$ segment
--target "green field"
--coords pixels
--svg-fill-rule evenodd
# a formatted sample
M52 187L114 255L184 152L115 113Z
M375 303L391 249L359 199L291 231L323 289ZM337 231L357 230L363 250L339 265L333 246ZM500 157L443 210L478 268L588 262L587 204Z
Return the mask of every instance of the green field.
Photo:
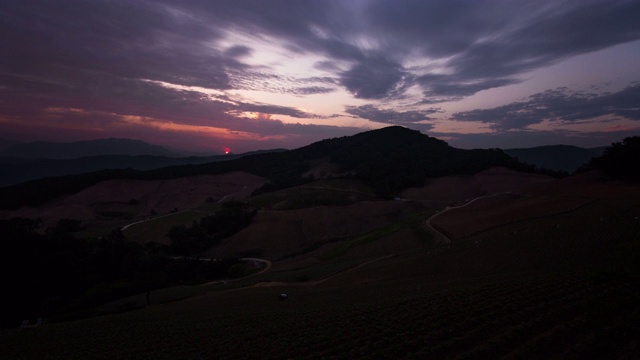
M131 226L126 229L123 232L127 239L133 241L143 244L152 241L165 244L168 244L169 240L167 235L172 226L181 225L190 226L194 221L200 219L210 214L201 211L193 210L188 210L166 215L160 216Z
M95 309L103 315L66 322L53 322L37 327L5 329L0 336L0 358L15 359L123 358L174 359L289 359L343 358L526 359L625 359L640 358L640 235L640 197L611 188L611 193L587 204L564 212L506 222L464 236L448 244L434 244L422 226L430 212L408 214L359 236L337 240L326 248L320 247L303 256L316 256L316 263L285 271L274 270L226 283L166 288L150 292L150 305L146 306L146 294L129 297ZM139 224L130 230L151 232L163 223L190 222L202 213L185 212ZM289 300L278 300L279 293L288 293Z

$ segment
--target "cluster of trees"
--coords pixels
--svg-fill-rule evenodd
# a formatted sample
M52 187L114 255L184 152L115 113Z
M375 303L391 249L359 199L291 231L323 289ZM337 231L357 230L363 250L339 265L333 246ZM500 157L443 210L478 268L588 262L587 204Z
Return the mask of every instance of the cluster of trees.
M238 202L228 202L223 204L221 210L212 215L193 222L191 226L179 225L173 226L168 233L171 243L169 249L170 253L176 255L195 256L216 245L223 239L234 234L249 225L257 210Z
M588 167L600 169L605 177L615 179L619 179L637 182L640 182L640 168L638 165L640 162L640 136L626 137L622 142L617 142L606 148L601 157L593 158Z
M202 261L169 257L168 247L153 243L144 246L127 240L119 230L114 230L107 236L92 240L75 237L73 233L81 229L80 222L66 219L60 220L56 225L43 230L40 220L13 218L0 221L0 231L3 249L0 253L0 269L3 280L4 305L1 311L0 326L17 326L23 319L54 318L85 311L103 303L131 295L147 292L157 288L180 284L189 284L228 277L230 268L240 261L234 258L217 261Z

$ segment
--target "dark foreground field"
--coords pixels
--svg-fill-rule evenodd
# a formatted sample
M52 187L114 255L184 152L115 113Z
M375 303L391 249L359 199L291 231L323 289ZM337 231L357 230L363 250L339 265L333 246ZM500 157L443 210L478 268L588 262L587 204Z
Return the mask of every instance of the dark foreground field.
M583 273L543 273L493 277L435 284L416 284L334 286L329 282L317 287L260 287L205 295L176 303L153 306L134 312L17 330L4 334L0 351L6 359L82 358L86 359L141 358L155 359L196 358L484 358L637 358L640 292L636 285L615 279L594 277ZM277 299L278 292L288 292L290 299L282 301Z
M467 359L489 358L636 359L640 357L640 283L638 279L638 260L640 252L640 187L618 183L603 183L593 177L583 176L545 183L520 192L478 201L469 206L447 212L434 224L451 237L451 243L434 243L405 240L415 235L415 224L405 217L390 221L383 230L375 231L339 251L322 249L303 255L309 258L321 254L300 269L290 264L305 263L297 258L282 259L268 272L235 282L183 288L191 297L171 302L163 301L159 291L151 293L151 305L131 311L35 327L3 330L0 340L0 359L171 359L318 358L401 358ZM279 293L288 293L289 300L278 300Z

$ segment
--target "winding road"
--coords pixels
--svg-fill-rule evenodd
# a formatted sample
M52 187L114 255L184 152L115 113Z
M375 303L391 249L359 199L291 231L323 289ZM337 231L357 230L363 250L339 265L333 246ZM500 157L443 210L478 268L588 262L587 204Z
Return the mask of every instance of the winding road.
M268 260L259 258L241 258L240 260L244 261L253 262L259 262L265 264L264 268L257 272L240 278L227 280L218 280L202 284L200 285L203 286L224 283L226 283L225 284L229 282L236 281L244 279L261 274L267 271L271 268L272 264L272 262Z

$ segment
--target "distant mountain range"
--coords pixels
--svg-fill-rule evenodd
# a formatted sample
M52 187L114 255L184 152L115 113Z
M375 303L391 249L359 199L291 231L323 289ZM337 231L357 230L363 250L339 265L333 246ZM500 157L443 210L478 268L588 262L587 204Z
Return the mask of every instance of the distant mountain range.
M245 156L267 152L280 152L285 150L279 149L238 154L202 156L189 156L184 152L146 143L140 140L109 138L105 139L64 143L43 142L17 143L10 140L3 140L4 149L0 148L0 186L8 186L35 179L85 173L109 169L121 169L150 170L179 165L194 165L234 159ZM538 168L571 173L595 157L600 156L605 148L585 148L563 145L555 145L530 148L506 149L505 153L527 164L534 165Z
M553 145L549 146L544 146L529 148L506 149L504 152L518 159L523 162L533 165L539 168L543 168L555 171L560 171L572 173L581 166L587 163L594 157L601 156L606 147L588 148L583 148L574 146L562 145Z
M0 151L0 186L7 186L35 179L93 172L108 169L122 169L149 170L172 166L192 164L199 164L236 159L243 156L266 152L285 151L281 149L258 151L239 154L235 154L200 156L189 156L187 152L169 149L156 145L152 145L140 140L111 138L95 140L66 143L39 142L12 144Z
M9 157L33 159L72 159L91 156L112 155L129 155L133 156L142 155L148 155L174 157L184 157L186 153L168 149L162 146L149 144L141 140L114 138L101 139L62 143L48 142L42 141L26 143L18 143L9 146L0 151L0 157Z
M153 170L115 169L36 180L0 188L0 208L15 208L21 206L36 206L65 194L72 194L102 181L116 179L167 179L241 171L260 176L270 181L257 191L264 192L285 188L313 181L316 176L312 171L321 163L332 169L321 176L352 178L363 181L373 188L378 195L384 198L390 198L406 187L423 185L427 178L451 175L474 174L490 167L501 166L520 171L535 171L532 167L523 164L501 151L480 149L468 150L453 148L443 141L403 127L393 126L365 132L356 135L323 140L295 150L255 154L230 160L165 167Z
M73 159L33 159L11 158L0 158L0 186L7 186L31 180L49 177L85 173L109 169L122 169L149 170L178 165L197 164L219 161L231 160L243 156L243 154L235 155L218 155L206 157L184 157L178 158L162 156L142 155L137 156L125 155L106 155L90 156Z

